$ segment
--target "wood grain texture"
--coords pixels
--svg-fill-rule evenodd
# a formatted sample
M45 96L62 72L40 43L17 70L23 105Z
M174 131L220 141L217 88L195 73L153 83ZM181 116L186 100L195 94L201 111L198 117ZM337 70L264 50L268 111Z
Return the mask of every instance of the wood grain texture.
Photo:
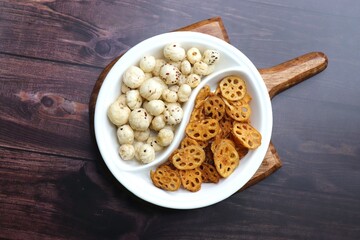
M65 157L18 151L14 152L12 149L0 148L2 155L0 167L1 178L0 213L1 237L5 239L139 239L168 239L176 237L182 239L197 239L201 238L216 239L223 237L227 239L248 238L253 239L270 234L272 239L286 239L293 238L306 239L309 235L320 237L325 233L318 233L318 228L325 229L327 239L342 239L342 231L346 231L350 239L358 235L358 212L354 211L357 207L358 201L345 194L325 194L320 191L309 191L305 189L287 189L285 195L281 187L274 187L291 178L287 176L290 172L285 168L272 178L275 181L257 185L248 189L241 194L236 194L227 200L211 207L187 211L164 209L142 201L128 192L97 162L70 159ZM301 204L292 205L301 200ZM328 223L333 226L328 229ZM340 224L335 223L342 219Z
M259 71L267 87L271 99L272 98L279 93L317 74L322 71L326 68L328 64L328 60L327 56L323 53L319 52L311 52L280 64L270 68L260 69Z
M111 1L92 0L86 1L64 1L54 0L24 1L0 0L0 239L258 239L360 239L360 147L359 54L360 31L359 24L360 2L353 0L287 1L283 0L219 1L194 2L189 0L177 1L133 0ZM90 135L89 112L80 107L88 104L93 87L101 72L112 60L143 39L203 20L220 15L232 44L246 54L259 69L266 69L310 52L324 52L329 59L327 70L286 90L272 99L274 122L272 141L283 161L282 169L249 188L211 207L188 211L179 211L160 208L142 201L121 186L102 162ZM21 101L20 95L27 98L32 101Z
M221 39L227 42L230 42L230 40L227 32L221 17L214 17L209 19L200 21L176 30L177 31L192 31L196 32L205 33Z
M261 181L272 174L282 166L282 162L277 152L275 147L271 141L270 144L265 156L259 168L249 181L240 189L240 191L244 190L249 187Z
M1 132L0 145L11 148L55 154L91 159L94 155L94 146L89 133L89 121L88 110L89 94L94 84L88 79L95 79L101 70L85 67L79 67L61 63L52 63L34 59L29 60L19 57L0 54L1 80L6 89L2 90L0 96L0 105L1 111L0 120Z

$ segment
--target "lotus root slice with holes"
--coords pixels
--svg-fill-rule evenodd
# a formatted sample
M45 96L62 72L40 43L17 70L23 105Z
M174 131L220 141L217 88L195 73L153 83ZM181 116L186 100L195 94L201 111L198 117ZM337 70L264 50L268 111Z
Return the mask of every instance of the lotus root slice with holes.
M214 95L207 98L204 103L204 113L207 118L210 118L218 120L218 121L222 119L225 114L225 104L223 100L219 96L215 95Z
M202 174L202 182L205 183L218 183L221 177L214 166L210 164L206 163L204 163L198 168L201 170Z
M220 135L217 135L214 139L214 140L211 144L211 150L214 154L216 150L216 149L219 145L221 143L226 142L230 144L234 147L236 147L234 142L230 139L225 139L220 137Z
M203 109L204 111L204 106L203 104L197 108L194 108L191 114L189 122L198 122L205 119L205 115Z
M222 79L219 84L220 87L221 95L225 98L231 101L235 101L240 100L244 97L247 91L245 81L241 78L238 76L229 76Z
M199 106L200 106L204 103L205 99L209 96L210 92L210 87L209 85L205 85L199 92L195 99L195 108L199 108Z
M250 124L246 123L234 122L232 132L235 140L244 146L249 149L255 149L260 146L262 137L260 133L253 127Z
M216 136L219 132L220 128L218 121L214 119L205 119L199 122L190 122L187 126L185 130L186 134L191 138L201 141L207 141Z
M225 178L231 175L239 164L240 161L239 156L234 146L227 141L222 141L216 148L214 155L214 163L217 170L220 175L221 176Z
M227 138L230 134L232 130L233 121L234 120L226 115L219 121L220 129L220 130L218 134L222 138Z
M186 170L180 170L179 172L182 185L184 188L192 192L195 192L200 190L201 189L202 179L202 173L200 169L198 168L194 168L196 169Z
M198 142L196 140L186 136L181 142L180 145L180 149L193 145L195 146L199 146Z
M197 146L201 146L199 147L204 148L210 143L207 141L201 141L193 139L187 136L185 136L185 138L181 141L179 149L184 148L188 146L194 145Z
M200 166L204 161L205 159L205 153L203 149L199 146L192 145L181 149L179 149L176 154L175 154L171 157L171 161L172 163L177 169L182 170L188 170L193 169Z
M226 113L233 119L240 122L245 122L249 120L251 113L251 109L249 104L245 104L235 107L230 107L232 108L227 107L226 109Z
M228 101L227 99L223 98L223 100L226 106L226 115L236 121L243 122L248 122L251 114L251 108L249 104L242 101Z
M155 171L151 170L150 175L152 181L155 186L164 190L171 191L175 191L179 189L181 185L181 182L180 177L178 173L178 170L174 169L167 165L160 165Z

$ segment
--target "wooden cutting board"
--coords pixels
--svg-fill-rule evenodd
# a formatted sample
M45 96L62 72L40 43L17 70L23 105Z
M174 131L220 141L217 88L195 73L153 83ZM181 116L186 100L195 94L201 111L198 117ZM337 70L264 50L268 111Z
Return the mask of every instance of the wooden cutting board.
M265 83L271 98L290 87L309 78L314 75L324 70L327 66L328 60L326 54L319 52L311 52L270 68L258 69ZM262 164L254 175L249 181L241 190L253 185L270 175L282 166L281 161L274 146L270 141L270 144ZM220 17L214 17L216 18L207 19L179 29L175 31L189 31L205 33L217 37L226 41L230 42L229 38L223 23ZM121 56L115 59L103 70L94 86L89 105L91 125L93 131L93 119L97 96L105 77L116 62Z

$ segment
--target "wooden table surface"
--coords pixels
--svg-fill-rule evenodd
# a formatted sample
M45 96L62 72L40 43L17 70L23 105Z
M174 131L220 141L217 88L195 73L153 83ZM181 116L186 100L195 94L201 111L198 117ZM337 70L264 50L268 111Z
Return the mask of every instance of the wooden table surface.
M0 0L0 239L7 239L360 239L360 5L358 0L308 0L292 1L278 0L216 1L157 1L153 0L89 1L24 1ZM139 199L117 182L106 168L91 134L88 104L93 87L103 69L116 57L143 39L179 28L215 16L222 18L232 44L248 56L258 68L270 67L308 52L321 51L328 55L329 63L326 70L276 96L272 101L274 120L272 140L283 163L281 168L263 181L212 206L194 210L173 210L156 206Z

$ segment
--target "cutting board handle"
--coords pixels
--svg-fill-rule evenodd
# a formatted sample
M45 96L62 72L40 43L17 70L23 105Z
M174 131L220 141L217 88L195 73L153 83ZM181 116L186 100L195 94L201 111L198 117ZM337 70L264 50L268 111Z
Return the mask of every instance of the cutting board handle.
M279 93L298 83L299 83L315 75L324 70L327 66L328 62L328 58L324 53L320 52L311 52L295 58L272 67L268 68L258 69L267 87L271 99L272 98Z

